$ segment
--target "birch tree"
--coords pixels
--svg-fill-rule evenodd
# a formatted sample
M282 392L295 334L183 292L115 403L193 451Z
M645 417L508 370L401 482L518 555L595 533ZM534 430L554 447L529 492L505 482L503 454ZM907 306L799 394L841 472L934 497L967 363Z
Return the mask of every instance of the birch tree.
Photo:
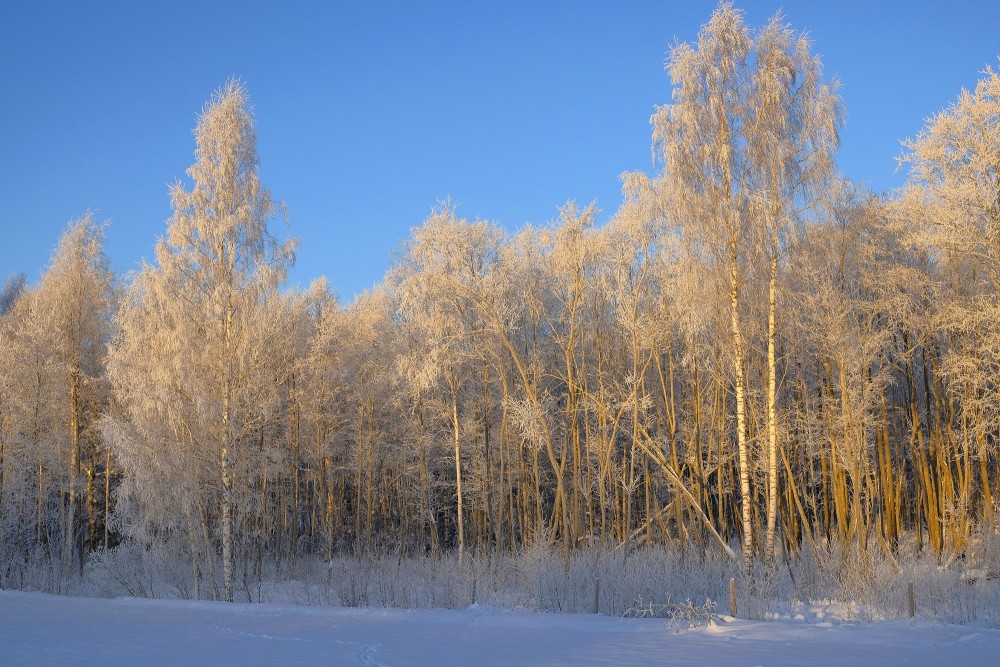
M762 30L754 34L743 22L743 13L722 2L699 34L697 45L681 44L671 50L667 68L674 86L672 103L659 108L652 119L655 154L665 168L659 184L674 208L674 216L728 277L730 331L740 477L743 550L748 559L753 551L750 447L747 418L747 349L744 299L752 262L762 253L768 260L768 369L767 390L768 512L765 554L773 558L777 487L776 360L775 356L776 302L778 271L787 230L809 204L830 174L832 150L836 147L840 107L834 86L823 83L819 59L809 53L808 41L783 24L779 14Z
M111 362L116 391L124 409L127 437L111 438L134 473L146 474L175 453L158 445L168 433L175 447L185 442L198 460L214 460L213 503L217 503L217 524L221 537L223 598L233 601L234 571L234 513L238 480L234 475L236 461L246 453L247 442L261 418L258 389L259 350L268 350L268 340L256 337L266 328L253 326L265 313L264 302L273 298L293 257L294 241L279 242L267 228L279 208L259 180L254 119L244 85L232 79L204 107L195 129L196 161L188 171L194 186L188 191L179 182L170 189L173 212L165 235L156 245L156 265L143 266L118 318L121 330ZM148 349L149 339L161 342L157 350ZM189 507L187 511L209 511L207 507ZM192 490L199 497L203 493L196 485Z

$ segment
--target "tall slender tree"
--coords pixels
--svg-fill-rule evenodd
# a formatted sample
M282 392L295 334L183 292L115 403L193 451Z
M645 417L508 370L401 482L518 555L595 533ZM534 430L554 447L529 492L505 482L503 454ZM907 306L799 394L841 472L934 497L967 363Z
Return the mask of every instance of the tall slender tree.
M104 227L87 214L69 225L62 237L38 289L38 296L41 301L40 313L48 319L51 348L62 372L66 398L68 455L65 493L67 506L64 522L63 547L67 561L74 551L82 569L84 550L84 526L79 498L83 489L93 494L93 483L83 485L81 477L84 467L82 447L86 432L93 434L101 401L90 400L103 378L105 353L110 331L110 319L114 290L113 276L103 249ZM88 471L88 479L93 480L93 464Z
M728 296L744 554L748 560L753 550L751 468L748 414L748 383L747 326L744 301L753 262L763 256L768 262L768 363L767 396L768 486L766 554L773 558L777 491L776 341L776 301L778 272L786 231L812 202L817 189L829 178L841 107L833 86L823 83L819 59L809 53L808 41L783 24L779 15L757 34L745 25L742 12L722 2L699 34L697 45L681 44L671 50L667 69L674 85L672 104L660 107L652 118L655 154L665 167L659 183L677 221L728 278Z
M131 468L161 465L176 453L159 445L160 434L172 434L173 447L186 443L198 461L215 459L214 499L219 511L213 525L221 536L223 599L232 602L234 582L234 515L238 486L245 482L237 475L262 418L259 387L276 379L260 376L261 360L256 350L268 348L267 336L277 328L261 325L267 299L273 298L293 257L294 241L279 242L267 228L279 208L259 180L254 119L244 85L232 79L204 107L195 129L196 161L188 171L194 186L188 191L178 182L170 192L174 211L165 236L156 246L157 265L143 267L119 316L121 331L111 362L113 381L126 414L129 437L112 438ZM149 339L162 341L149 364ZM203 505L185 511L203 513L209 510ZM144 446L142 452L132 452L133 442ZM190 490L201 495L197 479Z

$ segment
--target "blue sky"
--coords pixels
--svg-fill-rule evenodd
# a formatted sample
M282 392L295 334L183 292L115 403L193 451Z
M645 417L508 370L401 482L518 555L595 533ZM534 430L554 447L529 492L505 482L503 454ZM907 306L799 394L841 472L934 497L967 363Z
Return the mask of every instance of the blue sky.
M149 256L171 213L167 189L193 163L193 128L202 105L232 74L246 82L256 112L262 181L288 207L289 225L277 234L298 236L302 245L289 283L303 285L324 274L345 301L382 278L392 253L439 200L451 196L464 217L491 219L511 229L554 219L560 203L596 201L607 217L620 204L619 174L626 170L652 171L649 118L655 105L669 102L669 80L663 70L664 55L676 40L692 42L716 5L712 1L653 2L48 2L22 2L4 7L0 31L0 278L21 270L36 281L67 222L90 209L109 223L106 248L117 271L129 271ZM1000 10L993 1L783 2L743 0L748 24L759 27L780 8L794 28L808 31L829 75L840 78L847 116L839 162L844 174L882 191L901 185L904 175L894 173L900 138L915 135L927 117L946 106L1000 55Z

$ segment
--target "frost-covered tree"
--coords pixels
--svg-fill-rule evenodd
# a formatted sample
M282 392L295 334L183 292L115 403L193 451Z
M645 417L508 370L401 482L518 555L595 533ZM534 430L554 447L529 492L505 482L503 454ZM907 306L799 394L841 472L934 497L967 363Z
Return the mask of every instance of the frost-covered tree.
M267 417L266 392L277 380L264 372L272 342L282 329L266 319L274 314L268 307L293 257L294 242L279 242L267 228L279 208L259 180L254 120L244 85L232 79L212 97L201 113L195 131L197 160L188 171L194 186L188 191L179 182L170 189L174 212L164 237L156 245L156 265L145 265L136 277L117 319L120 331L111 354L110 373L124 417L107 429L113 445L126 467L128 491L152 520L189 518L187 529L193 546L200 539L205 543L192 549L214 551L215 537L221 542L223 599L233 601L235 554L234 516L249 491L244 473L254 440ZM169 506L176 515L163 517L162 484L180 486L179 507Z
M24 541L12 535L13 541L28 550L37 545L44 549L48 558L67 570L74 561L82 569L87 548L97 543L97 513L95 479L100 463L96 422L107 400L104 388L104 355L110 332L110 316L114 300L114 279L103 250L104 228L89 214L69 223L38 286L26 291L21 280L10 294L20 293L3 319L5 361L3 386L0 390L0 483L7 501L13 502L2 510L24 521L25 499L34 499L34 539Z
M989 461L995 460L996 423L1000 415L1000 394L997 390L997 377L1000 372L1000 337L996 323L1000 313L1000 75L989 66L973 91L962 90L956 102L932 117L914 139L905 140L899 166L909 165L909 177L897 207L897 219L905 238L927 254L935 266L941 294L935 301L937 338L949 341L943 368L954 394L962 397L962 441L972 437L979 462L983 515L992 520L994 499Z
M766 384L768 473L766 554L773 558L777 491L777 448L775 322L778 271L788 231L813 201L831 173L831 155L836 146L840 104L832 86L823 82L820 60L809 52L808 40L783 24L779 14L762 30L754 33L743 21L743 13L722 2L699 34L697 44L680 44L671 50L667 68L674 86L672 103L659 108L652 118L655 156L663 163L663 176L658 180L676 221L728 279L730 332L740 478L743 549L748 559L753 549L751 471L748 413L748 326L745 299L753 263L762 255L768 263L768 367Z
M60 391L60 368L50 348L49 326L36 290L28 290L19 298L15 307L0 319L0 357L3 371L0 395L0 482L4 556L12 574L25 567L44 565L63 572L64 558L62 535L64 526L65 508L62 497L64 474L68 471L58 456L65 446L69 420L63 420L66 394Z
M88 214L70 224L60 240L49 268L43 276L37 293L42 309L49 320L49 332L52 337L50 350L61 369L66 396L68 422L67 504L64 534L64 549L68 555L75 548L82 565L83 535L79 499L83 490L87 500L92 503L95 462L92 455L87 469L87 483L82 482L84 440L96 447L96 417L102 401L94 398L103 382L105 353L110 331L110 317L114 296L113 276L103 249L104 229Z
M817 435L813 444L822 450L809 453L812 457L829 459L824 465L830 472L831 511L840 540L865 542L871 518L866 509L873 501L873 465L879 402L892 375L887 353L894 331L886 316L890 311L891 281L887 275L878 273L891 268L884 255L879 203L872 201L855 201L838 207L836 221L812 228L797 250L790 287L791 334L798 350L808 346L812 362L822 371L813 392L799 397L806 402L817 396L817 405L811 406L817 418L807 426Z
M1000 292L1000 167L997 162L1000 151L1000 74L988 67L973 91L963 90L955 103L931 118L925 128L913 139L904 140L900 165L908 164L910 172L904 199L912 208L907 211L921 224L915 231L925 245L966 256L978 265L995 291Z
M439 412L449 426L453 446L456 493L456 523L457 545L460 561L465 548L465 521L463 484L462 419L460 412L460 396L475 373L468 368L478 359L482 365L482 338L477 334L483 327L483 315L479 309L482 286L496 258L501 235L495 226L481 220L474 223L459 219L449 201L435 210L422 226L415 228L406 253L393 278L397 285L402 316L420 330L431 343L425 350L410 350L411 354L403 359L404 371L421 391L427 391L440 385L446 390L447 401Z

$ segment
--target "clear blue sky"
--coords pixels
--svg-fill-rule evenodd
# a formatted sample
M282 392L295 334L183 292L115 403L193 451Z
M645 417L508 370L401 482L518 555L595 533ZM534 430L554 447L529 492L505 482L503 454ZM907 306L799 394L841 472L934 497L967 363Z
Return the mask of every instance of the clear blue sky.
M626 170L652 171L649 118L655 105L668 102L670 87L662 62L674 40L693 41L716 2L362 2L9 2L0 19L0 278L18 271L37 281L66 222L90 209L109 222L107 250L117 271L129 271L151 252L171 213L167 189L193 162L193 126L205 100L233 74L246 82L256 111L262 180L288 208L290 225L276 232L301 238L301 250L289 282L303 286L323 274L344 300L381 279L396 249L439 199L452 196L464 217L491 219L509 228L552 220L565 200L596 201L607 216L620 204L619 174ZM1000 8L995 1L741 1L749 24L759 27L779 8L794 27L809 32L830 76L839 77L848 114L840 157L841 171L881 191L899 186L904 176L894 173L900 138L916 134L925 119L955 99L1000 52Z

